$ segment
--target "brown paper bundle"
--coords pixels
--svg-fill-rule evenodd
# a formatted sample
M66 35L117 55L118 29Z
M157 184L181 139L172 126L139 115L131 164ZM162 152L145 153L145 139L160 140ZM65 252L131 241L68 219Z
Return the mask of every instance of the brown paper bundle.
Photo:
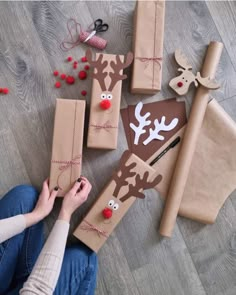
M172 233L176 219L179 210L185 187L193 156L195 149L200 129L202 124L209 98L209 91L201 85L197 90L190 113L189 119L182 142L178 157L172 178L165 206L162 217L160 228L160 234L164 236L170 237ZM204 77L214 78L221 54L223 48L223 44L219 42L211 42L208 48L204 63L201 74Z
M134 58L132 78L131 89L131 93L153 94L161 90L162 70L163 47L164 33L165 1L137 1L134 17L134 37L133 44Z
M56 104L54 127L53 141L51 162L50 181L50 191L57 186L59 187L59 196L64 196L81 174L82 155L83 139L84 127L85 101L61 99L57 99Z
M124 56L120 55L102 54L96 54L95 62L92 59L92 53L88 50L86 54L88 61L94 68L92 89L90 111L90 116L88 134L87 146L91 148L106 149L116 149L117 145L118 129L120 106L121 94L122 80L128 76L123 75L123 69L129 66L133 59L133 55L129 52L124 63ZM106 103L111 106L106 110L102 103Z
M207 224L211 224L215 222L218 213L227 198L236 187L236 156L234 151L236 150L236 124L218 103L214 99L208 104L192 161L179 211L178 215ZM164 177L156 189L160 193L163 198L166 198L180 147L178 144L175 148L169 150L153 167ZM159 154L178 136L183 138L185 126L171 138L147 161L149 163Z
M122 156L118 170L113 176L112 180L106 186L92 208L77 228L74 233L75 236L93 250L97 252L101 247L117 225L137 198L143 199L146 196L141 192L145 189L151 188L157 185L162 179L161 175L157 174L153 168L136 156L128 151L126 151ZM108 210L112 216L108 219L104 218L104 210Z

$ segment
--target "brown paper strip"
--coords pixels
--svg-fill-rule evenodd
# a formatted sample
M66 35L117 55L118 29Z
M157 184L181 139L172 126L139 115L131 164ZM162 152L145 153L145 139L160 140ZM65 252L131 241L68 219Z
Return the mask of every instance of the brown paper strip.
M162 217L160 228L160 234L164 236L170 237L172 233L176 219L180 206L186 183L191 164L197 141L199 133L207 106L209 98L209 90L201 86L197 90L190 114L189 119L182 142L175 168L169 190L165 206ZM215 74L220 58L223 47L223 44L219 42L211 42L208 48L201 74L204 77L209 76L210 78L214 78Z
M59 196L63 196L71 187L81 174L82 158L83 137L84 127L85 101L61 99L57 99L55 113L54 128L52 152L51 164L50 179L50 190L57 186L60 188L59 192Z

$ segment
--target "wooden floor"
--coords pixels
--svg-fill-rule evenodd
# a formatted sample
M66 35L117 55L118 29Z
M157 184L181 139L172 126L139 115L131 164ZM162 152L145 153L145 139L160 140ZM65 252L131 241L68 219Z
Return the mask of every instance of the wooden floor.
M97 18L102 18L111 25L105 36L108 40L107 53L125 54L131 49L133 25L132 18L135 2L112 2L0 2L0 87L9 87L11 93L6 96L0 95L0 194L2 195L13 186L22 183L31 183L39 188L44 180L49 174L55 100L58 97L73 99L81 98L80 91L84 89L88 90L88 103L90 96L90 79L59 89L54 88L55 79L51 73L56 69L68 73L72 70L64 60L69 54L76 58L82 57L86 47L80 46L67 53L61 52L59 45L67 34L66 23L69 17L77 19L85 28ZM215 224L207 226L182 218L178 218L173 237L169 240L159 238L158 229L163 203L155 191L148 191L145 201L137 201L99 253L99 268L97 290L97 295L183 295L236 295L236 192L232 194L222 208ZM213 94L226 111L236 120L236 2L219 2L167 1L166 9L163 79L163 89L159 94L143 99L147 102L173 97L173 93L168 87L168 82L176 73L176 65L173 59L173 51L179 47L190 57L195 69L199 69L208 43L212 40L222 41L225 46L217 76L223 87ZM83 173L92 181L93 189L89 201L77 212L72 225L72 230L95 199L101 189L108 180L123 150L127 147L121 121L119 131L119 148L115 151L101 151L84 148ZM137 103L143 96L133 96L128 92L129 80L123 84L122 107ZM55 209L46 222L48 233L54 222L60 206L58 200ZM187 109L190 107L193 91L187 97Z

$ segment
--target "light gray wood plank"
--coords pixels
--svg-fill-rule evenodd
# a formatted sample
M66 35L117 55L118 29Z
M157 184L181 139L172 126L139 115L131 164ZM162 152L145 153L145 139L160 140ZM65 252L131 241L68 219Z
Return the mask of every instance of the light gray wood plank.
M236 70L236 42L235 38L236 32L236 5L235 1L219 1L221 2L215 1L207 1L206 4L211 14L213 20L219 32L224 43L226 49L230 57L235 70Z

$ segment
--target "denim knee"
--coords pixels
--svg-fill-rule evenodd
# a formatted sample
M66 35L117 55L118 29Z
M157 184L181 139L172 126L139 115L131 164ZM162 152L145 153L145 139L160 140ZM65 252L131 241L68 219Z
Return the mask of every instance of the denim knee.
M24 210L29 212L33 210L35 206L38 199L39 194L35 187L34 187L30 185L18 185L10 190L8 193L9 197L10 197L15 200L13 200L13 201L18 203Z

